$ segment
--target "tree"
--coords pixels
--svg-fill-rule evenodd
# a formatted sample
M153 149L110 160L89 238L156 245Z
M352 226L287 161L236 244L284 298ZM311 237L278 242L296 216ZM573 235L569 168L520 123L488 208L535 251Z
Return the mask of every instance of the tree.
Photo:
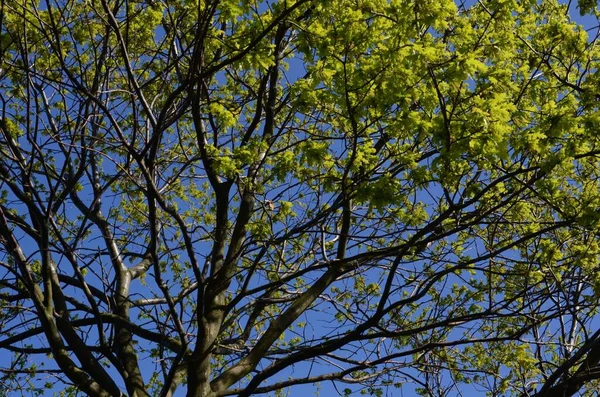
M256 2L227 0L45 0L41 1L2 0L0 11L0 274L1 384L4 392L105 396L170 396L176 392L194 396L282 394L298 385L328 382L343 396L359 391L376 395L395 388L428 396L447 396L466 389L491 395L544 396L592 395L600 377L599 258L600 55L597 26L588 31L569 16L575 5L544 1L488 0L465 3L442 0L289 0ZM580 1L580 13L597 20L596 2Z

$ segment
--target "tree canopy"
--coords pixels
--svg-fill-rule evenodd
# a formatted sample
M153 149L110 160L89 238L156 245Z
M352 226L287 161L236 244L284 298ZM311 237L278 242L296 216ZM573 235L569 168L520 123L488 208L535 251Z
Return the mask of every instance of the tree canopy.
M552 0L40 0L0 0L0 385L4 393L110 396L247 396L264 393L278 395L327 387L340 394L451 396L467 390L469 395L559 396L592 395L600 383L600 185L600 53L597 2L587 0L574 4Z

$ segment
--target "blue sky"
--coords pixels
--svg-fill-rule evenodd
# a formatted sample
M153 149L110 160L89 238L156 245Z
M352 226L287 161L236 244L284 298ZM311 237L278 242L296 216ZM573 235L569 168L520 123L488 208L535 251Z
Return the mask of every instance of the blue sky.
M323 396L329 396L336 395L346 388L358 392L359 386L337 384L337 390L331 382L323 382L318 385L311 384L293 387L286 394L290 396L303 396L317 394ZM285 379L289 376L293 376L297 374L309 373L314 374L330 369L322 363L303 363L288 371L284 371L272 379L273 381ZM321 317L312 317L308 332L316 334L337 326L330 317L333 311L324 304L324 308ZM415 395L413 384L408 383L400 389L387 389L384 395L393 396L411 396ZM571 4L572 14L575 20L587 26L593 27L596 22L592 17L581 18L575 8L575 3ZM302 76L304 72L301 62L297 60L289 63L291 64L290 75L292 79ZM149 373L154 370L156 363L154 359L148 358L141 361L143 371ZM473 389L452 390L449 396L460 395L477 395L480 391ZM382 278L379 274L371 273L365 275L367 282L381 283ZM157 288L150 281L146 287L137 282L132 287L133 294L146 288ZM422 192L421 200L433 204L432 198L428 192ZM107 200L103 204L107 211L111 205L119 205L119 201L111 202ZM199 243L207 252L209 248L208 243ZM180 389L177 395L184 395L184 389ZM456 279L451 282L461 283L461 279ZM431 193L434 198L436 194L434 189ZM408 376L417 374L409 371ZM46 367L54 367L49 362ZM52 381L52 377L48 376L48 380ZM294 337L292 334L285 337ZM303 317L298 320L303 321Z

